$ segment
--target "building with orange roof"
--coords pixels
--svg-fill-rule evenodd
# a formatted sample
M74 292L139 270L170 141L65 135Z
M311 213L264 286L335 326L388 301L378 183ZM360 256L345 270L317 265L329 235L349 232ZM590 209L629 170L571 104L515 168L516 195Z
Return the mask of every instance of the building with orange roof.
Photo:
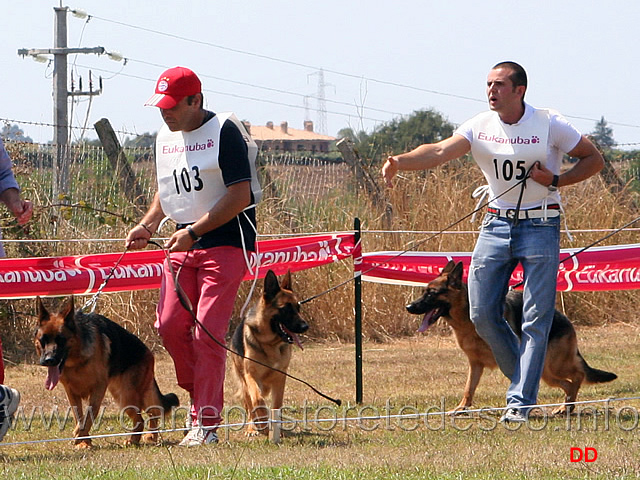
M250 123L245 121L243 124L257 145L260 151L272 153L300 152L321 153L326 153L330 151L332 143L336 141L336 138L329 136L316 133L313 130L313 121L304 121L304 129L300 130L289 127L286 121L281 122L279 127L274 126L273 122L267 122L266 126L251 125Z

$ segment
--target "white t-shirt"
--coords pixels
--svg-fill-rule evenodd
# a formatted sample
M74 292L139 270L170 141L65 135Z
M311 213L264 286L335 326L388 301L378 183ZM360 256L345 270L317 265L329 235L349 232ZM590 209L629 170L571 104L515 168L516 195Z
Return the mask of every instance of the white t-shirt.
M463 123L454 133L467 139L471 145L471 151L475 161L481 169L489 185L490 205L496 208L516 208L521 189L520 185L513 187L521 181L534 163L538 160L555 174L559 174L563 154L572 150L580 140L582 134L562 116L553 110L537 109L525 103L525 111L521 119L515 124L510 125L502 122L497 112L491 111L484 112ZM547 187L528 179L523 193L521 209L540 207L545 199L549 203L560 203L559 192L550 192Z

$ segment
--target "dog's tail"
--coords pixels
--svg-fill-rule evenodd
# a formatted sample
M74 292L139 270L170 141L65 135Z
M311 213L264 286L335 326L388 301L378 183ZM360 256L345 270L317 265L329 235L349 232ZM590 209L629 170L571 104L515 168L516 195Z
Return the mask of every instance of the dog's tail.
M612 381L618 378L616 374L602 370L593 368L589 366L580 353L578 351L578 356L584 367L586 378L586 383L604 383Z
M170 412L173 407L178 407L180 403L178 396L174 393L162 394L157 384L154 379L154 387L156 391L157 395L160 400L161 405L166 415Z

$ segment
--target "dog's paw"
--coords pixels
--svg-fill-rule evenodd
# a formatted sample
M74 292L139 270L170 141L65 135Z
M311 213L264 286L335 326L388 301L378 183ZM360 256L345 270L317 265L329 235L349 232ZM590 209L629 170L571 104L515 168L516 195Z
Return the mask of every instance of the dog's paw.
M125 440L124 445L125 447L129 447L131 446L136 447L140 446L140 438L138 437L134 438L129 438Z
M571 409L569 409L566 405L562 405L551 412L552 416L564 416L568 413L571 413Z
M157 433L147 433L142 436L142 443L152 445L159 445L162 443L161 442Z
M459 404L456 408L455 407L451 413L453 415L459 415L466 414L468 409L472 406L464 404L463 404Z
M74 449L79 450L91 449L92 447L92 443L90 439L86 439L82 440L79 440L75 441L74 445Z
M269 432L268 428L262 427L259 430L254 427L250 426L249 425L246 432L246 436L250 438L255 437L257 437L261 435L268 436Z

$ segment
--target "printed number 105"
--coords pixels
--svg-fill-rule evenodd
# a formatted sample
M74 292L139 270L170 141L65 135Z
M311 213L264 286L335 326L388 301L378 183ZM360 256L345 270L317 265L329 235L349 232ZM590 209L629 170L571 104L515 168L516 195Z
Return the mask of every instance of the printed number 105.
M505 159L502 163L502 165L499 165L499 159L494 159L493 161L496 177L498 179L509 181L513 179L520 180L524 179L526 177L525 160L518 160L514 165L513 161L509 159Z

